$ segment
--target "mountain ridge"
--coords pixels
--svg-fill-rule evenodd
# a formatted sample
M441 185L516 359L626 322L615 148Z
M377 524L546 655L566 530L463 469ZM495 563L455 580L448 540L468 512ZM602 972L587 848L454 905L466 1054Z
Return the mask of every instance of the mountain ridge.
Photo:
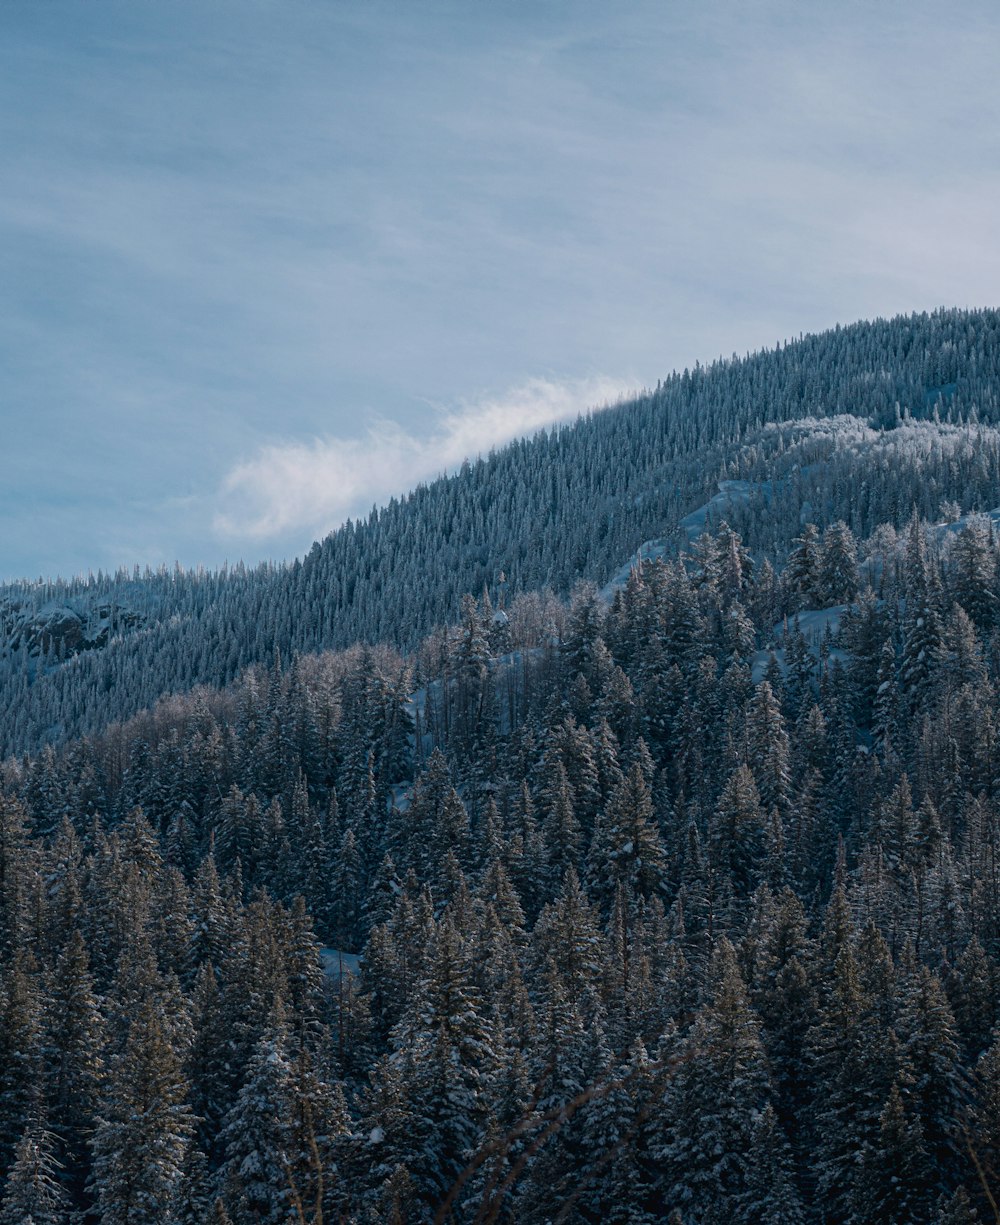
M676 373L644 396L507 446L345 525L287 564L197 572L120 573L86 581L0 585L0 605L40 608L51 600L105 607L124 633L107 633L100 649L60 657L38 623L28 635L6 632L0 642L0 699L14 715L4 720L0 756L62 737L95 732L109 721L109 691L124 716L151 705L159 695L206 683L221 686L277 649L286 654L384 641L409 650L434 626L457 618L461 595L497 588L502 572L509 593L547 588L565 595L578 579L606 582L643 541L666 537L674 548L683 540L679 522L712 498L718 480L766 481L794 442L804 457L767 518L756 496L732 516L752 551L775 560L786 550L806 505L820 525L842 517L861 535L883 517L902 525L914 504L929 519L948 498L971 510L972 488L997 490L985 504L1000 502L1000 452L991 429L984 455L972 453L1000 417L1000 314L996 311L941 311L836 327L756 354ZM902 462L890 483L843 455L828 492L805 454L822 448L821 433L839 419L885 437L900 428L967 432L966 454ZM793 440L794 430L815 421L811 436ZM843 493L852 480L860 487L856 496Z

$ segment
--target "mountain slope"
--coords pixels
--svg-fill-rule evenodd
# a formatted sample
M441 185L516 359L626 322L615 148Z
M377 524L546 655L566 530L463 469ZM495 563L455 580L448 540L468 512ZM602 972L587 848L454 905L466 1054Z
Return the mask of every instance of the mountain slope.
M305 563L250 574L123 576L99 605L99 587L7 591L6 621L27 702L63 722L64 743L0 765L0 1221L272 1221L382 1221L653 1222L951 1222L991 1220L1000 1166L1000 772L1000 548L993 516L959 512L996 502L996 426L954 388L877 413L839 400L833 377L825 410L794 403L686 452L701 423L679 413L669 460L654 397L476 466L318 547ZM501 614L484 592L404 656L387 645L278 658L270 644L345 634L363 613L405 643L418 640L420 618L450 615L461 585L522 545L547 524ZM627 499L613 528L655 533L605 590L579 583L568 599L528 589L533 565L613 574L622 540L595 537L587 489ZM200 686L82 740L64 736L74 722L111 716L168 684L233 665L240 653L268 656L225 687ZM978 379L986 359L974 344L966 357ZM484 547L466 565L461 540ZM439 579L444 548L457 572Z
M336 531L291 565L214 573L121 574L65 583L8 585L0 590L0 756L94 730L150 705L157 697L202 683L225 684L249 664L283 653L382 641L410 648L434 625L455 618L461 594L496 586L503 572L510 593L546 587L565 593L579 577L605 583L644 539L684 540L679 522L715 495L718 479L750 479L759 490L734 516L753 551L780 556L797 529L803 504L820 524L842 516L861 535L883 519L902 523L914 503L929 517L948 499L968 510L1000 503L1000 462L995 433L978 428L1000 423L1000 313L944 311L834 329L766 352L676 374L638 400L509 446ZM98 608L117 629L98 650L81 651L44 633L45 608L54 604L75 609L86 620ZM920 443L896 454L897 468L888 480L876 446L843 446L852 428L877 440L891 435L927 423ZM776 472L783 477L764 498L761 491ZM7 630L14 606L20 631Z

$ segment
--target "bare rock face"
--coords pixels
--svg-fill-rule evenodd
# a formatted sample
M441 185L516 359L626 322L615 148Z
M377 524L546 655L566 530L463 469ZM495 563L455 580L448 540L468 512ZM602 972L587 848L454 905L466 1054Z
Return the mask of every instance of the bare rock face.
M84 623L81 617L70 608L57 608L48 613L34 631L38 645L42 651L55 651L64 656L76 653L80 649L84 634Z
M24 649L30 657L45 656L67 659L81 652L103 648L115 636L144 623L145 618L129 609L115 605L72 607L66 604L49 603L39 606L27 599L9 599L0 603L0 650L18 651Z

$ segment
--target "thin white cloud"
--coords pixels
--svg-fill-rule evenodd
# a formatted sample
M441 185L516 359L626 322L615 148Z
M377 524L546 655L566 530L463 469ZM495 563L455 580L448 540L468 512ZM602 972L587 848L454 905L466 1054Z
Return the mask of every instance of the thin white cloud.
M259 542L306 530L319 537L367 510L496 447L559 422L570 420L592 408L610 404L637 390L635 382L603 377L569 381L535 378L501 396L463 403L458 409L442 413L431 434L412 434L394 422L377 421L362 438L329 437L264 445L254 456L237 464L224 476L212 525L218 537Z
M1000 194L1000 101L995 66L1000 10L982 0L956 7L915 0L901 22L895 5L762 3L490 5L321 4L136 4L19 4L0 44L0 154L5 176L0 201L0 361L4 374L1 576L178 557L184 564L291 555L326 528L454 462L441 441L472 452L490 444L422 410L427 402L452 405L463 388L511 386L526 371L632 371L649 383L673 369L860 318L951 305L995 305L1000 274L995 202ZM303 440L296 455L279 446L271 466L294 483L341 455L342 497L305 487L273 496L259 445L274 437ZM352 442L376 416L399 415L414 437L377 426L370 441ZM247 460L220 490L232 456Z

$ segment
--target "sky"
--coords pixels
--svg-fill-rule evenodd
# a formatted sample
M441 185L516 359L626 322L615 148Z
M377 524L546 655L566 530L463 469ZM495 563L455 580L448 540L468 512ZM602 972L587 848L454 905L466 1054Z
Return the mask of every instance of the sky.
M134 564L193 566L294 557L338 524L503 442L654 384L671 371L860 318L948 306L996 306L1000 279L1000 9L995 4L691 2L338 0L4 0L0 15L0 579L76 574Z

